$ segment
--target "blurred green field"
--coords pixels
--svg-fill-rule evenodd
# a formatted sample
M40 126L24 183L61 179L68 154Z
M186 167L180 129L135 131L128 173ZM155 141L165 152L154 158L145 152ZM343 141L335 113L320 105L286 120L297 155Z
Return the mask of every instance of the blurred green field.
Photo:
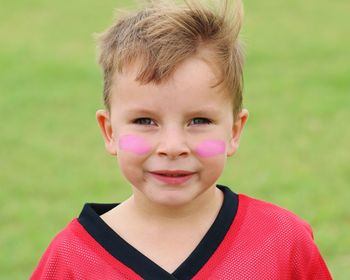
M104 30L112 21L114 7L125 7L125 1L52 1L36 0L8 1L0 0L0 178L1 192L0 279L27 279L53 236L79 213L84 202L89 201L102 202L119 201L131 194L128 185L120 175L115 160L106 154L95 119L95 110L101 107L101 94L102 84L100 71L95 61L95 45L92 34ZM246 17L242 35L247 46L247 60L245 74L245 106L250 110L250 118L237 156L230 160L221 181L237 191L276 203L293 211L312 225L316 241L335 279L349 279L350 271L350 212L348 204L350 200L350 134L348 122L350 118L350 51L349 20L350 2L345 0L331 2L324 0L265 1L247 0L245 4Z

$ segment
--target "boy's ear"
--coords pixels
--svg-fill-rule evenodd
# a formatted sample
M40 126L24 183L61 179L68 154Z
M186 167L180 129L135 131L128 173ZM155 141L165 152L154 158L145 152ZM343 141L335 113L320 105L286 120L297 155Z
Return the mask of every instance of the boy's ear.
M105 110L98 110L96 113L96 118L102 133L103 139L104 137L105 146L106 150L112 155L117 155L117 152L114 138L113 137L113 132L111 124L110 117L109 113Z
M227 152L227 156L232 156L237 150L238 149L240 140L241 134L248 118L249 113L248 112L246 109L243 109L239 114L234 123L232 129L232 137L230 141L229 147Z

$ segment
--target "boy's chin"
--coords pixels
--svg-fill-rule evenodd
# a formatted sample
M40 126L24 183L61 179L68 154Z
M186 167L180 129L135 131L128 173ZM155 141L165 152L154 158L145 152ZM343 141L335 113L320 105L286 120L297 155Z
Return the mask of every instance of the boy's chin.
M148 197L149 200L153 205L161 207L172 208L180 208L184 207L192 202L194 198L191 194L187 193L183 190L180 190L181 187L179 187L179 190L165 190L160 191L154 195Z
M194 202L195 204L197 199L198 201L198 197L202 195L206 190L199 188L197 188L193 185L190 184L182 186L159 186L155 189L147 189L149 190L144 189L141 195L146 199L148 203L151 207L172 208L173 210L178 209L190 207ZM205 196L212 200L212 196ZM204 198L202 202L206 203Z

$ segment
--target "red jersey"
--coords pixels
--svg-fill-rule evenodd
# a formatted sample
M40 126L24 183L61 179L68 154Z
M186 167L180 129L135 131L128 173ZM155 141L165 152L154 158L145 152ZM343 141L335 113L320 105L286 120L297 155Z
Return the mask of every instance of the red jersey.
M217 185L224 192L224 202L213 224L195 249L185 261L172 273L166 271L129 244L110 228L99 216L118 205L116 204L86 204L78 218L73 220L67 227L56 236L49 246L32 275L31 279L69 280L78 279L108 280L129 279L173 280L180 279L276 279L309 279L320 280L332 278L313 240L313 236L309 225L290 212L277 206L242 195L235 194L229 188Z

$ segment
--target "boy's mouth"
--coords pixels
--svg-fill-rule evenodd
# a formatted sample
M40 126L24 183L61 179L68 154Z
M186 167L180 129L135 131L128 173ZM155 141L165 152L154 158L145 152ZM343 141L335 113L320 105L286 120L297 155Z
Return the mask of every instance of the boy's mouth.
M168 170L162 170L158 171L153 171L150 173L162 176L171 177L179 177L186 176L194 174L194 172L179 170L172 170L174 171Z
M195 173L195 172L186 171L182 170L156 170L158 171L153 171L149 173L158 180L164 183L172 185L178 185L184 183L192 177Z

